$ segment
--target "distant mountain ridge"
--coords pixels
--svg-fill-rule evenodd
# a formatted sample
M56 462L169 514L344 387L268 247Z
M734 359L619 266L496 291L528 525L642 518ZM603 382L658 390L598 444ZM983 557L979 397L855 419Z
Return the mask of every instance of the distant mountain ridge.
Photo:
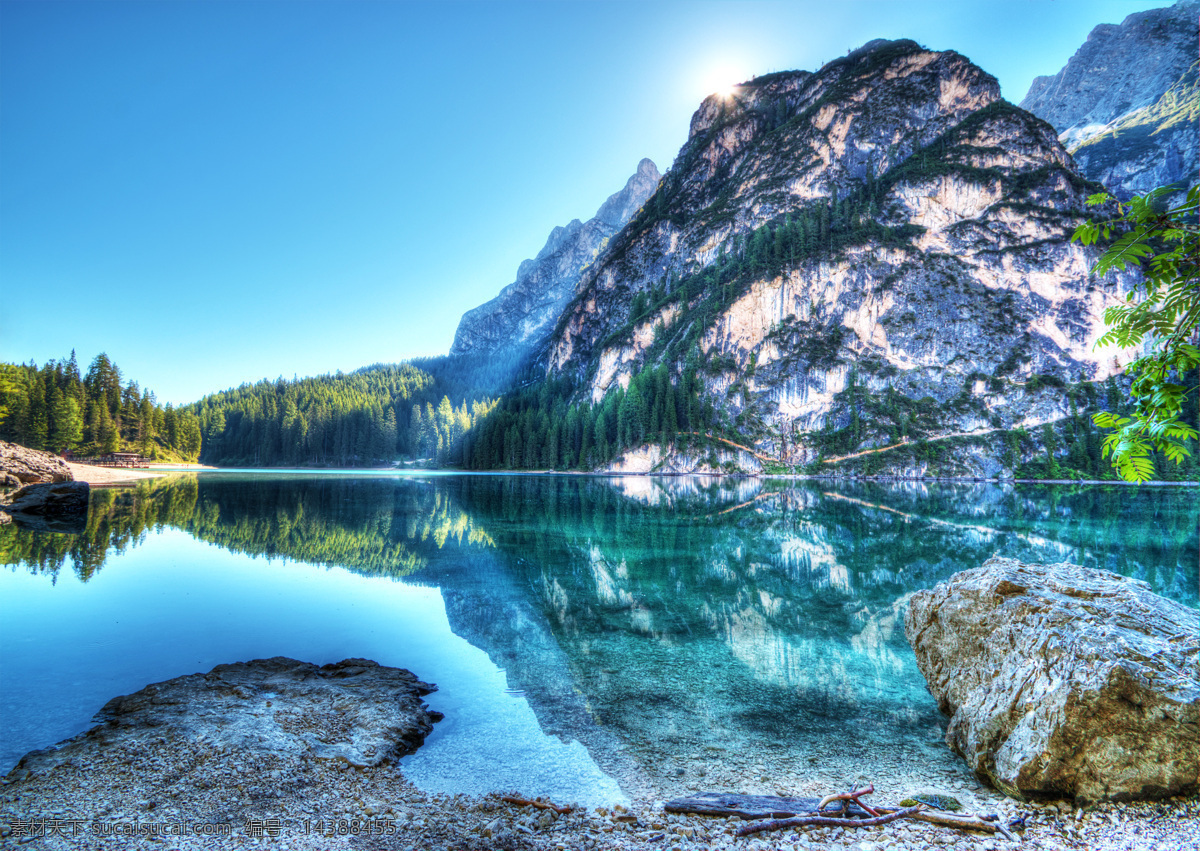
M1078 51L1056 75L1036 77L1020 106L1051 123L1087 178L1099 181L1124 199L1176 181L1191 186L1200 178L1200 134L1196 131L1200 112L1200 64L1196 61L1200 0L1181 0L1174 5L1131 14L1120 24L1102 24L1094 28Z
M531 350L548 334L573 293L582 271L593 262L609 240L647 200L657 187L661 176L655 164L646 157L620 191L610 196L587 223L573 220L565 226L556 227L537 256L520 264L515 281L504 288L495 298L465 313L460 321L450 352L451 356L486 355L519 355Z

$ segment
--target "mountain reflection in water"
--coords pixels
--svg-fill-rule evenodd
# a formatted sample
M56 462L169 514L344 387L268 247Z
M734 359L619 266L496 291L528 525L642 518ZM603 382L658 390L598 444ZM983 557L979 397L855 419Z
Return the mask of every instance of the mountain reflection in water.
M582 742L595 761L631 794L661 794L726 785L735 776L742 791L773 791L772 779L800 772L830 784L878 767L883 752L895 771L936 763L945 773L957 770L938 744L943 725L902 633L906 596L998 554L1038 562L1069 561L1145 579L1159 594L1196 606L1198 553L1194 489L1103 486L895 485L745 479L536 476L201 475L141 482L135 489L95 491L86 534L70 537L0 527L0 561L54 576L68 568L85 581L104 567L106 557L135 546L155 529L175 528L236 553L327 566L439 588L451 627L506 672L508 689L523 692L544 733ZM423 750L404 761L419 783L429 757Z

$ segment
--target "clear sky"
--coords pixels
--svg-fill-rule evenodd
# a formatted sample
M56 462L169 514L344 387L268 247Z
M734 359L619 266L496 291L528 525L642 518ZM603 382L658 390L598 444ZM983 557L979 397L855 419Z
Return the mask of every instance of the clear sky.
M999 78L1005 97L1018 103L1035 75L1056 73L1096 25L1166 3L1123 0L805 0L801 2L279 2L43 2L0 0L0 361L43 361L76 352L84 365L101 350L161 400L180 403L251 380L323 373L447 351L460 315L511 282L520 261L537 253L553 226L590 217L648 155L665 171L684 141L691 114L705 95L723 85L772 71L816 68L873 38L912 38L932 49L956 49Z

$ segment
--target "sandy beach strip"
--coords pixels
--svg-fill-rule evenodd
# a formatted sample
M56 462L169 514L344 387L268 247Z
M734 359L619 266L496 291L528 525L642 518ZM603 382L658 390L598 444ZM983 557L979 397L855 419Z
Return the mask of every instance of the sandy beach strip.
M162 477L167 473L147 470L115 467L106 467L78 464L68 462L67 464L75 480L86 482L92 486L99 486L131 483L142 479Z

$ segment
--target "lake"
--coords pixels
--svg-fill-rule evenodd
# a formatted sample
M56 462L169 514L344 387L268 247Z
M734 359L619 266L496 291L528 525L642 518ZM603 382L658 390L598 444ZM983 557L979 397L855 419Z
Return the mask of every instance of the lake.
M1200 581L1195 488L829 482L757 479L290 472L207 473L144 481L135 487L93 491L87 531L76 537L0 527L0 682L0 773L28 752L80 733L106 700L155 682L237 661L281 655L322 664L356 656L408 669L440 688L427 701L446 716L420 750L403 761L403 773L425 790L476 793L498 789L594 805L708 789L768 792L800 786L827 788L858 778L968 790L975 781L941 742L944 726L903 635L903 611L908 595L999 554L1029 561L1078 563L1144 579L1157 592L1195 608Z

